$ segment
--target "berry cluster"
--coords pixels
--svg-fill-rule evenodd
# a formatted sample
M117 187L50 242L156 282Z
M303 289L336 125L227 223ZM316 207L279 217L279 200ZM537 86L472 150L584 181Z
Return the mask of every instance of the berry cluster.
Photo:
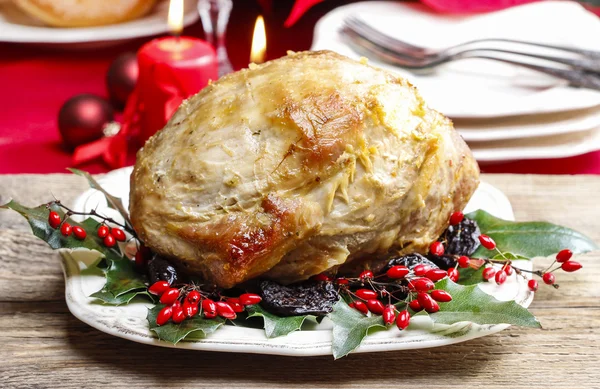
M452 272L436 268L432 268L425 264L420 264L411 269L405 266L398 265L390 267L385 273L375 276L371 270L365 270L356 278L339 278L334 281L339 287L341 293L351 300L350 306L365 315L370 314L381 315L385 324L390 325L395 322L398 328L403 330L409 325L411 314L406 308L410 307L413 312L424 310L430 313L434 313L440 310L439 302L448 302L453 299L447 291L434 289L434 283L446 277L453 278L457 273L455 268ZM326 275L322 274L314 278L324 281L330 280ZM353 290L356 285L359 289Z
M522 275L522 272L530 272L523 269L513 267L510 260L498 249L495 242L491 237L482 234L479 238L482 245L489 250L495 250L505 259L501 261L483 260L486 266L483 271L482 275L484 280L489 281L494 279L495 283L499 285L503 284L509 276L516 272L518 275ZM558 284L555 283L556 279L554 272L560 269L566 272L573 272L582 268L581 263L571 260L573 253L570 249L562 249L556 256L555 260L549 267L542 271L534 271L530 273L539 276L545 284L558 288ZM533 292L537 291L539 286L537 280L531 278L528 282L529 289ZM500 264L500 269L495 268L493 264ZM558 263L557 267L553 266Z
M68 208L57 200L45 205L49 208L53 205L59 206L67 211L63 220L57 211L49 211L48 221L49 225L55 229L59 228L62 235L66 237L70 236L72 234L77 240L84 240L87 236L87 231L80 226L71 226L71 224L66 221L72 215L94 216L101 219L102 223L98 228L96 233L106 247L114 247L117 241L124 242L127 240L126 234L122 228L117 227L109 228L105 223L109 222L113 224L125 227L110 218L104 217L93 210L90 212L77 212Z
M191 318L198 314L207 319L213 319L218 316L232 320L237 317L237 313L241 313L245 310L245 306L252 305L259 303L262 299L259 295L251 293L245 293L236 298L230 297L229 298L219 297L222 299L216 301L209 298L209 295L194 285L185 285L180 288L171 287L167 281L157 281L148 288L149 292L160 297L159 302L166 305L159 313L156 320L156 324L160 326L165 324L170 320L177 324L182 322L187 318Z

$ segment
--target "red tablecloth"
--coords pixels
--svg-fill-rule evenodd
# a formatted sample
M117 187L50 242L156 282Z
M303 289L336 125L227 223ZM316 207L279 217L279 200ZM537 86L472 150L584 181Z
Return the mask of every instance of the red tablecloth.
M110 62L117 56L126 51L134 51L148 39L143 39L123 45L100 50L86 51L74 51L8 44L0 44L0 167L0 173L43 173L64 172L71 164L71 154L63 148L57 128L56 121L58 110L64 101L76 94L91 93L106 96L105 75ZM292 28L286 29L282 25L291 7L291 1L275 2L271 14L266 16L268 40L268 58L274 58L284 55L287 49L297 51L308 49L311 44L313 27L318 18L336 6L349 1L331 0L315 6ZM600 152L565 159L524 161L481 166L483 171L501 173L600 174ZM227 35L228 49L234 68L247 67L253 26L256 17L261 11L258 5L252 2L235 2ZM107 167L99 162L80 167L94 173L105 172ZM198 23L186 29L185 34L202 37L202 29ZM133 162L133 154L129 160Z

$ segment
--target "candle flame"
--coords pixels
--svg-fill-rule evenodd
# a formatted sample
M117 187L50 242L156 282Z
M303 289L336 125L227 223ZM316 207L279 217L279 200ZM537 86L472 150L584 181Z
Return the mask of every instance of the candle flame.
M253 36L251 50L250 61L253 63L260 63L264 62L265 58L266 48L266 37L265 26L263 16L259 15L256 20Z
M171 31L175 35L180 35L183 29L184 9L184 0L170 0L168 15L168 25Z

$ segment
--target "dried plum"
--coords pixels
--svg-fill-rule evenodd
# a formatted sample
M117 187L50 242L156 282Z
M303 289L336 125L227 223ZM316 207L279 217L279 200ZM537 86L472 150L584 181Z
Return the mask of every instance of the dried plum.
M269 312L282 316L293 316L310 314L315 315L324 315L332 311L334 303L339 300L339 295L331 282L320 282L308 281L296 284L285 286L272 281L263 281L260 285L262 300L261 305Z
M412 270L416 266L420 264L424 264L429 266L432 268L438 268L438 266L434 263L422 255L417 253L396 257L391 258L386 266L383 270L385 273L390 267L399 265L407 267Z
M445 254L463 256L461 255L469 256L473 254L480 245L478 238L481 233L477 223L471 219L465 218L462 222L456 225L450 225L439 239L446 242L445 249Z
M166 260L160 257L156 257L149 261L147 265L147 271L150 282L151 285L160 280L167 281L171 285L175 284L178 279L177 270Z
M427 258L441 269L446 270L457 265L455 259L453 255L446 255L438 256L431 254L427 254Z

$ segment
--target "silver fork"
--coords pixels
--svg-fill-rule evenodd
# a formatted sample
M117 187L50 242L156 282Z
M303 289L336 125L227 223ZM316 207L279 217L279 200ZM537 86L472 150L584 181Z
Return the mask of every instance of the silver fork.
M416 70L429 70L446 63L456 60L471 58L479 58L497 61L511 64L523 67L553 76L567 81L574 86L600 90L600 75L580 68L574 69L557 68L531 64L493 56L494 55L486 55L484 50L479 50L465 51L454 54L446 54L442 56L425 57L421 55L415 56L406 52L398 52L382 46L351 29L346 26L342 30L342 35L350 46L356 51L367 56L373 55L385 62L404 68Z
M393 50L402 51L409 51L413 54L426 56L431 55L436 55L442 52L446 52L450 53L479 43L496 42L513 43L521 45L551 49L566 52L577 54L583 57L591 59L600 59L600 51L586 50L567 46L546 44L528 41L500 38L485 38L472 40L465 42L440 50L436 50L412 44L389 36L381 32L362 20L354 16L350 16L344 20L345 24L350 28L356 31L362 31L362 34L380 42L383 46L388 47ZM526 53L518 53L522 55L529 55Z

